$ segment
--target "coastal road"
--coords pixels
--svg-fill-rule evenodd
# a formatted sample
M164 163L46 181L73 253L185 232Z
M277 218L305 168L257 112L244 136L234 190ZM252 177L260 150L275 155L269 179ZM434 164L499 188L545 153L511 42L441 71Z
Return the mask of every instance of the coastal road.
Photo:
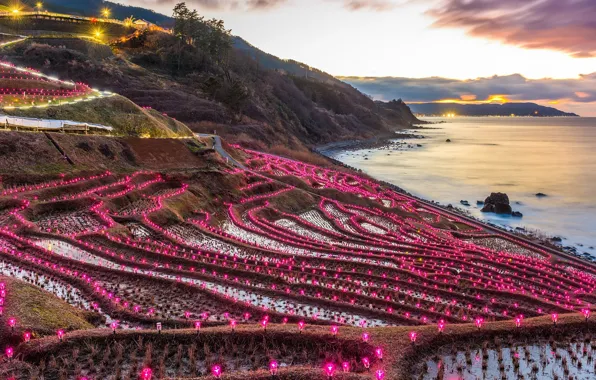
M213 138L213 148L223 157L229 162L235 166L245 170L247 169L245 165L238 161L233 157L223 148L220 136L212 134L208 134L196 133L194 136L202 138Z
M589 261L573 255L551 248L528 239L478 221L472 218L449 210L438 206L432 203L406 194L400 193L400 195L404 196L420 203L429 209L445 213L453 217L464 220L472 225L494 233L504 235L512 239L520 241L534 248L539 249L556 256L584 265L591 264ZM246 166L234 159L222 146L220 136L209 134L195 134L199 137L212 137L214 140L214 148L221 156L226 158L234 165L242 169L247 170ZM286 157L276 156L282 159L298 162ZM596 275L596 269L591 273Z

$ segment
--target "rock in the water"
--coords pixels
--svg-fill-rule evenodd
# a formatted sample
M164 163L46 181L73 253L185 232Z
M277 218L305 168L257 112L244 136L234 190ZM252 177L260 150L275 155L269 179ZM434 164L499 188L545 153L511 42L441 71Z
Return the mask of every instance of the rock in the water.
M493 204L485 204L483 208L482 207L481 212L495 212L495 205Z
M512 216L515 217L523 217L523 214L522 213L518 211L514 211L513 213L512 211Z
M499 214L507 214L512 215L512 210L510 204L508 195L504 193L491 193L491 195L484 200L484 206L481 211L484 212L493 212Z
M562 242L562 238L557 236L555 236L550 239L550 240L554 242Z
M461 200L460 203L465 206L470 206L469 202L466 200Z
M539 192L540 193L536 193L535 196L538 197L546 197L547 195L543 193Z
M509 204L502 204L500 203L495 205L495 213L498 214L506 214L510 215L514 212Z
M484 205L484 201L478 200L476 202L477 205Z

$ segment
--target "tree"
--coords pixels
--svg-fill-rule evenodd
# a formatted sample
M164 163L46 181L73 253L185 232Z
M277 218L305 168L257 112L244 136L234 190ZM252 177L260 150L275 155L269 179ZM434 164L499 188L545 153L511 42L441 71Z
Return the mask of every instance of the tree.
M185 3L179 3L174 7L173 16L175 20L174 31L174 35L179 39L179 43L191 45L200 50L218 64L223 62L232 46L231 35L231 30L225 29L224 21L215 19L207 20L198 14L196 10L189 10Z
M235 117L241 114L244 108L249 97L249 93L247 88L242 81L238 79L234 79L227 88L224 96L223 101L234 113Z

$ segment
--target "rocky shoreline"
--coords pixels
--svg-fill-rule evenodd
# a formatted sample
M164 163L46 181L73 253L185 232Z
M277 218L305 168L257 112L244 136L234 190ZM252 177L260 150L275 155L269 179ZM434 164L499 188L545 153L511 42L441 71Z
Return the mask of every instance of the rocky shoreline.
M431 203L436 206L459 214L495 228L517 235L561 252L562 253L572 255L587 261L596 262L596 251L593 255L587 252L579 252L578 248L572 245L564 245L562 241L567 239L559 236L550 236L538 230L531 230L524 227L510 227L498 224L473 216L468 210L459 207L455 207L451 204L445 205L433 200L428 200L415 196L407 191L389 182L378 180L382 184L396 191L413 197L417 199ZM339 152L349 152L367 149L392 150L398 150L403 147L410 145L411 149L421 145L409 143L402 141L408 139L425 139L423 135L416 134L410 132L422 129L431 129L427 127L413 127L413 128L397 132L389 136L378 137L371 139L356 141L345 141L329 144L315 148L313 151L325 157L336 164L350 169L362 173L363 171L333 158L333 156ZM545 197L548 195L541 193L536 193L536 197ZM524 216L519 212L515 215L511 216L520 217ZM593 247L586 247L592 250L596 249ZM584 245L578 245L580 248Z
M424 139L425 136L411 132L421 129L428 129L423 127L413 127L415 128L398 131L387 135L378 136L363 140L353 140L341 141L320 146L314 148L315 151L326 156L330 156L338 152L347 152L367 149L390 150L396 150L403 149L404 146L420 146L420 144L414 144L405 142L404 140L419 139Z

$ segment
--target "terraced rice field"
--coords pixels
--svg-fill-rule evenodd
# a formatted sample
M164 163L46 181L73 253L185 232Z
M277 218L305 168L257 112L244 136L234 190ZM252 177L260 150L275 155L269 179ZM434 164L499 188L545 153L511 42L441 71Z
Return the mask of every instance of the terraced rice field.
M17 378L134 378L143 367L151 366L162 378L207 376L218 362L227 373L266 371L271 359L283 367L306 371L305 379L326 376L324 366L332 364L341 378L374 378L391 372L368 342L368 331L401 326L413 330L465 324L505 323L512 327L528 318L582 312L589 315L596 296L596 268L588 263L557 257L513 237L494 233L354 174L332 170L239 148L248 170L229 171L242 185L215 210L198 208L192 201L200 198L196 180L185 181L162 173L144 172L122 175L109 172L4 188L0 216L0 273L24 280L58 296L74 306L99 313L105 321L104 327L116 330L154 329L158 322L165 330L184 328L192 330L179 336L172 331L167 342L158 336L133 344L144 335L131 335L110 343L106 336L78 336L76 343L60 346L50 358L47 350L32 352L25 342L21 348L26 365L8 367L8 372ZM439 354L439 360L427 359L417 374L426 379L454 376L460 378L530 378L534 374L585 379L594 377L591 342L582 341L556 347L539 341L523 346L475 348ZM300 335L305 326L314 326L322 337L339 328L357 328L359 332L341 344L332 339L321 345ZM283 347L279 337L259 344L269 325L281 325L287 339L298 339L295 348ZM193 341L194 331L212 326L226 341ZM107 362L119 362L119 376L110 377ZM251 332L230 336L237 325ZM248 346L254 359L244 358ZM19 335L18 320L12 334ZM344 362L349 363L347 372L342 372ZM0 315L3 324L11 316ZM304 199L315 201L297 206Z

